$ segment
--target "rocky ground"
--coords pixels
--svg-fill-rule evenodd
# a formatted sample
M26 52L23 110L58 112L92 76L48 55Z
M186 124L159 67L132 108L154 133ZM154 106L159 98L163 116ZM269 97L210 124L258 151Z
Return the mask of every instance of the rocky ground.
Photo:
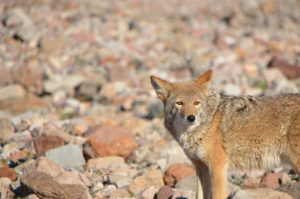
M267 95L285 92L299 92L300 84L300 10L299 0L256 0L252 1L234 0L219 1L215 0L163 0L128 0L124 1L110 0L63 0L59 1L37 0L1 0L0 5L0 133L1 140L0 155L0 198L26 198L30 199L45 198L125 198L162 199L183 197L194 198L195 192L195 171L177 144L164 129L162 118L162 107L150 85L149 75L155 75L173 81L187 80L210 68L214 70L214 87L225 94L235 94ZM300 199L300 178L287 168L278 168L272 172L258 171L250 173L233 173L228 176L230 197L236 199L258 199L289 198Z

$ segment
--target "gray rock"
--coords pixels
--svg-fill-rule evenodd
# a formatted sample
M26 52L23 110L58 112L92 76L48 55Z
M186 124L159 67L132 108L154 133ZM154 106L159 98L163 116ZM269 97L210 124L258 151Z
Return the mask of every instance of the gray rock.
M277 189L279 191L281 191L289 194L295 199L299 199L300 197L300 182L294 182L296 183L287 184Z
M254 198L251 194L251 193L245 190L241 190L237 192L230 198L233 199L254 199Z
M190 190L196 192L197 188L197 186L196 175L191 175L179 181L175 186L176 189L186 190Z
M85 161L82 153L79 147L80 146L68 144L59 148L53 149L45 153L45 156L54 161L58 163L66 169L75 168L80 167L85 165Z

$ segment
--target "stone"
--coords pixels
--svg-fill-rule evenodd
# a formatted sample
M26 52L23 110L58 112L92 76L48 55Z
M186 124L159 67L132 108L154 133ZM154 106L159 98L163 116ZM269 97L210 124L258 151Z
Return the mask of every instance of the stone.
M157 195L157 199L168 199L172 197L173 193L173 189L169 186L165 186L161 187L158 191Z
M0 168L0 178L8 178L12 181L13 181L15 180L17 176L15 171L14 170L14 169L6 167L2 167L4 168Z
M82 76L78 75L71 75L69 76L65 77L67 78L59 77L55 78L44 81L44 85L43 86L46 92L51 93L53 93L59 90L66 90L70 92L72 91L72 93L74 89L83 82L84 78Z
M196 175L190 175L185 178L184 178L178 182L175 186L176 189L189 190L196 192L197 188L197 182Z
M65 171L63 167L59 164L52 160L46 157L42 156L36 160L35 169L36 171L43 172L51 176L51 177L55 177L64 172Z
M127 189L118 189L116 190L111 193L109 198L112 199L127 198L131 198L130 195L130 194Z
M178 182L184 178L190 175L191 175L195 174L195 170L190 166L187 165L183 163L175 163L170 166L165 173L163 179L166 185L168 185L172 187L174 187L176 184Z
M150 170L143 173L145 174L141 176L137 176L130 185L129 187L129 191L135 195L140 193L148 187L153 186L158 189L164 185L162 178L161 172L158 170Z
M29 60L25 62L23 66L18 67L12 74L14 81L24 86L24 88L32 93L39 95L42 94L43 90L43 82L44 72L40 66L39 65L38 61L34 59L29 59ZM25 35L28 33L30 34L31 29L30 27L21 30L17 33L21 39L21 40L26 41L27 41L31 40L30 35Z
M0 88L0 102L2 102L6 100L17 99L21 99L25 97L26 92L23 87L17 84L12 84L14 85L10 85Z
M300 67L299 65L295 65L287 63L286 61L282 59L278 56L273 56L269 62L268 62L267 66L270 68L276 68L280 70L288 79L295 79L299 77L300 77Z
M33 22L32 21L26 13L24 12L22 8L14 8L13 10L12 8L4 19L3 22L5 26L9 27L24 26L28 26L32 25Z
M147 188L141 193L141 199L153 199L155 196L157 188L153 187L155 186L151 186Z
M259 186L263 188L269 188L274 189L279 187L280 185L280 181L281 183L282 176L281 174L273 173L269 173L265 175L260 183L260 185Z
M29 195L24 199L40 199L37 195L33 194L31 194Z
M86 159L107 156L118 156L127 157L132 151L136 149L138 145L134 138L133 133L127 129L117 126L102 124L103 125L96 126L87 131L84 136L89 139L88 140L83 149Z
M86 186L90 185L90 183L88 179L83 175L79 173L75 172L65 171L59 174L60 175L55 176L55 180L61 184L73 184L73 185L77 184L81 185Z
M15 172L19 175L21 175L32 171L36 169L36 160L32 159L29 160L24 163L20 164L14 168Z
M20 182L21 186L20 188L21 192L21 196L26 196L30 194L34 194L43 199L50 198L56 199L67 198L74 198L91 199L91 197L88 192L87 188L81 185L62 185L55 181L54 178L47 174L40 172L35 171L22 176L21 177Z
M93 99L98 93L100 91L101 85L99 83L92 81L90 82L84 82L79 85L75 88L75 97L81 100L85 101L89 101Z
M285 193L274 190L272 189L261 188L257 189L254 189L240 190L231 198L234 199L273 199L277 198L284 199L291 199L293 198L289 195Z
M11 154L6 160L6 163L7 161L9 165L11 164L16 165L25 161L26 161L26 159L30 156L30 152L26 150L21 150L23 151L17 151Z
M17 144L19 149L24 148L25 148L25 145L28 144L28 140L29 142L32 138L31 134L30 132L26 130L27 131L25 131L18 133L11 134L11 135L7 140L8 143L13 143Z
M116 185L117 189L118 188L129 186L132 181L133 180L129 178L126 173L117 172L115 173L111 173L113 174L109 175L109 182L112 184Z
M99 158L91 159L88 160L86 168L89 169L99 170L112 168L113 167L118 167L125 164L125 162L124 158L117 156L109 156L107 157L103 157Z
M1 193L0 197L1 199L8 198L8 196L7 198L8 194L10 191L9 185L11 184L11 180L10 179L5 177L1 177L0 180L0 195Z
M43 155L48 151L52 149L53 149L61 147L66 144L65 140L57 136L42 135L37 137L34 140L34 145L37 157Z
M58 163L63 167L66 169L74 168L83 166L85 165L85 161L81 151L78 145L67 144L69 145L62 146L62 147L50 150L45 153L45 156L54 161Z
M4 141L10 137L15 131L15 128L11 121L5 118L1 118L0 121L0 136L2 140L3 141Z
M300 182L293 182L295 183L286 184L276 190L284 192L290 195L295 199L296 199L300 198Z
M15 152L19 151L19 145L18 147L17 143L12 142L10 143L9 143L5 145L4 146L1 151L0 158L2 159L6 159L12 154Z
M113 192L117 190L116 186L114 185L109 185L107 186L101 191L102 193L105 197L109 197L112 193Z

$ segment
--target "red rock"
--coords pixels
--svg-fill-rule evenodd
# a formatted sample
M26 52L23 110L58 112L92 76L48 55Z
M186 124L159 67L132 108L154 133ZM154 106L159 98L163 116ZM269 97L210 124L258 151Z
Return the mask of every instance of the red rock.
M88 159L106 156L118 156L127 157L132 151L136 149L138 145L134 138L133 133L127 129L117 126L110 125L106 124L101 124L103 125L96 126L85 133L85 137L88 138L88 142L85 145L83 150L86 158Z
M170 198L173 194L173 191L171 187L169 186L165 186L161 187L158 191L157 195L157 199L166 199Z
M24 160L28 157L29 151L26 151L22 150L24 151L19 151L15 152L9 156L6 160L6 162L10 162L11 161L15 163L19 163L17 162Z
M0 168L0 178L4 177L8 178L12 181L14 181L16 179L16 175L17 176L15 171L14 170L14 169L6 167L2 167L4 168Z
M45 107L49 104L47 101L47 100L33 96L29 96L23 99L17 99L6 101L0 105L0 110L3 110L8 111L14 114L18 114L26 112L29 110L34 109L38 109L44 107Z
M24 66L17 68L12 74L12 76L15 82L19 83L25 87L28 90L36 94L41 94L43 91L43 72L39 66L38 64L38 60L36 59L30 59L32 60L27 60L27 61Z
M265 175L262 180L259 186L263 188L269 188L274 189L279 187L280 185L280 183L282 176L281 174L271 173L269 173Z
M177 164L172 164L167 170L165 173L164 177L163 177L165 184L170 186L173 187L175 186L177 182L186 177L191 175L195 174L195 170L191 167L183 163L175 163Z
M295 79L299 77L300 77L300 67L299 65L295 65L287 63L286 61L277 56L273 56L267 65L270 68L276 68L280 70L287 78L291 79Z
M57 136L52 136L42 135L36 138L35 137L34 144L37 156L39 156L43 155L49 150L56 148L58 148L66 144L65 140Z

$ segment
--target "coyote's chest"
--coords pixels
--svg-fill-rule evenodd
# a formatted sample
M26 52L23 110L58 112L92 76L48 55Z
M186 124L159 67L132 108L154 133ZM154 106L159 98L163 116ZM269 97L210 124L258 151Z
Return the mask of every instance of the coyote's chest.
M203 135L196 124L188 127L185 127L184 125L174 122L174 131L176 132L172 132L173 135L177 141L183 149L186 155L191 159L199 159L204 160L206 155L206 150L203 141Z

